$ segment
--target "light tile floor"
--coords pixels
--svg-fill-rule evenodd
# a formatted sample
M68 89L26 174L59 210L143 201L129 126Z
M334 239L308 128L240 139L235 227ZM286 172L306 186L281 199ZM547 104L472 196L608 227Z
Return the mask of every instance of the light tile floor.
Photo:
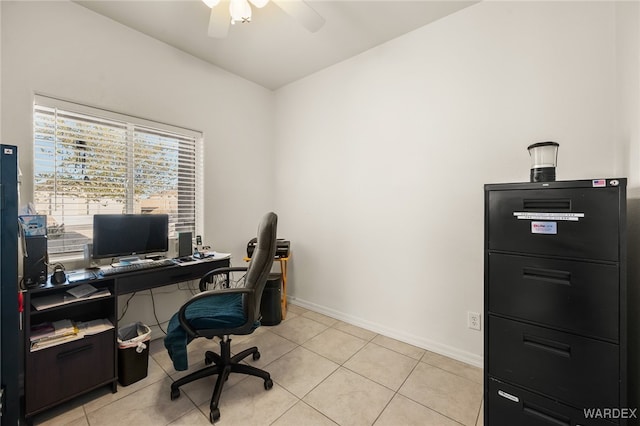
M252 335L233 337L232 351L236 352L257 344L261 354L259 361L246 361L269 371L275 386L266 392L261 379L232 374L225 385L220 403L221 419L215 424L248 426L257 425L287 426L359 425L394 426L410 425L475 426L482 425L482 373L480 369L290 304L287 319L277 326L259 328ZM118 386L118 393L112 394L106 387L34 417L34 424L79 426L84 425L209 425L209 400L215 381L215 376L182 386L181 396L172 402L170 398L170 385L173 379L204 366L204 351L213 348L218 351L217 343L198 338L188 346L190 367L188 372L175 372L161 339L151 342L148 377L125 387Z

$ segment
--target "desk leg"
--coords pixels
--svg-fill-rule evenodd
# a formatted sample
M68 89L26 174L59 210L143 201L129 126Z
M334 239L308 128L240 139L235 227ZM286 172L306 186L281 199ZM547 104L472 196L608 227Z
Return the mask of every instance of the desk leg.
M282 292L281 305L282 317L283 321L286 317L287 307L287 295L286 291L287 287L287 259L279 259L282 277Z

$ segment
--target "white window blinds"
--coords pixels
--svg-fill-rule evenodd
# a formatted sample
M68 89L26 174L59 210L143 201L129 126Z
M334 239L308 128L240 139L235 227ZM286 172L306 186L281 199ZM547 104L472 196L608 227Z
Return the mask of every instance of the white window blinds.
M190 231L195 235L200 231L202 166L201 161L202 137L200 133L37 95L34 105L34 202L37 212L48 216L49 251L50 255L82 252L84 244L91 242L93 214L110 213L167 213L170 218L169 237L175 237L176 233Z

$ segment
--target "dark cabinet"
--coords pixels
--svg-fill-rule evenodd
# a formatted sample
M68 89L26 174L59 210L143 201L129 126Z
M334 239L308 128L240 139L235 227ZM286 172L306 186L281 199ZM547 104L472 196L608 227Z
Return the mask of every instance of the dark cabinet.
M49 323L68 319L75 323L106 319L115 326L116 299L114 280L101 280L90 283L99 290L108 291L105 296L67 303L59 302L75 299L66 292L79 284L69 284L61 286L48 286L38 289L32 289L25 293L25 415L27 419L38 413L77 396L102 386L111 385L113 391L117 391L116 356L116 334L115 327L95 334L87 335L77 340L73 340L36 350L31 348L30 330L33 325Z
M102 333L31 353L27 358L26 369L30 376L25 391L28 413L36 412L100 386L112 383L115 376L115 368L113 360L114 342L116 341L115 330L113 329Z
M627 425L629 420L620 414L623 409L636 408L629 399L630 379L627 337L626 220L626 179L597 180L485 185L485 424L492 426L535 425Z
M18 153L17 147L9 145L0 145L0 319L0 423L8 425L17 424L20 413L20 389L19 378L20 362L14 351L19 346L18 279L18 171L17 161Z

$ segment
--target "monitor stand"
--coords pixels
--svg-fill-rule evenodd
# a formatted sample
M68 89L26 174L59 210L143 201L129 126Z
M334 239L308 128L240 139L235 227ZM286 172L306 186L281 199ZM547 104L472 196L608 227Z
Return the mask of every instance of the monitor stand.
M136 256L130 256L126 257L123 257L119 258L117 262L112 263L111 266L116 267L120 266L124 266L132 264L143 263L153 261L150 259L141 259L140 257Z

